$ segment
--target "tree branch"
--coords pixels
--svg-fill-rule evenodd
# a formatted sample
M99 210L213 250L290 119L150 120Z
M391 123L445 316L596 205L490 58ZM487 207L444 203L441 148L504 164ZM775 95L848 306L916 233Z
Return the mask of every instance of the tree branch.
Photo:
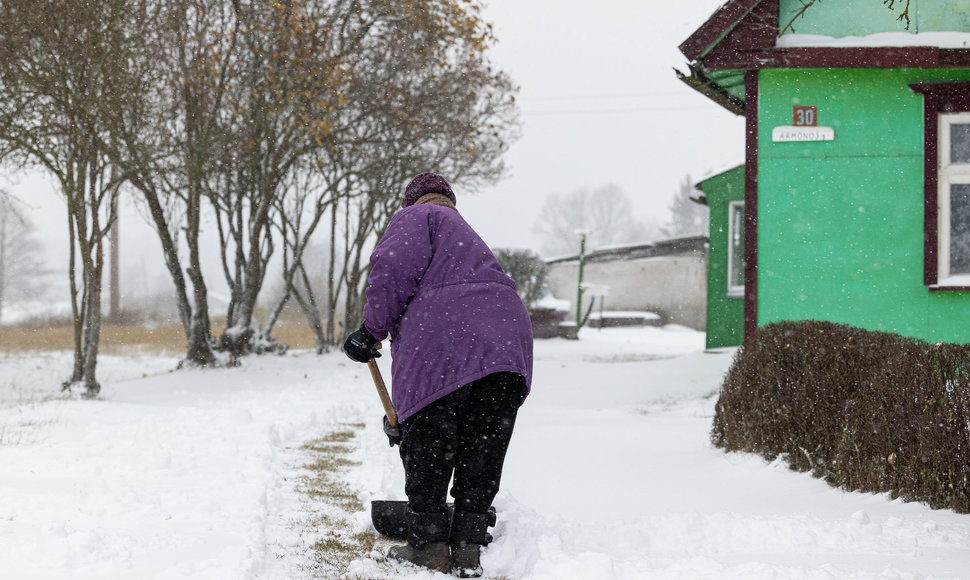
M806 11L821 0L802 0L800 8L794 12L793 16L784 27L780 30L778 35L781 36L790 31L793 33L796 32L794 25L797 20L804 17ZM905 6L900 14L897 18L897 21L905 21L906 25L904 30L909 30L911 22L909 13L911 0L905 0ZM890 10L894 10L894 4L898 1L902 4L902 0L883 0L883 4Z
M906 24L905 29L909 30L911 21L910 20L909 12L910 6L910 0L905 0L905 6L901 14L897 17L897 21L901 21L905 20ZM897 0L883 0L884 5L886 5L889 10L893 10L894 5Z
M781 31L779 33L780 37L790 30L791 32L795 33L794 22L800 18L803 18L806 11L820 0L809 0L806 2L803 0L801 8L795 11L794 15Z

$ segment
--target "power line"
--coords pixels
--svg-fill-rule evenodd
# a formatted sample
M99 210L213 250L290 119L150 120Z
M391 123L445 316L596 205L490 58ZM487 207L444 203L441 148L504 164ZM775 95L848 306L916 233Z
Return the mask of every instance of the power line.
M643 113L656 112L687 111L719 111L718 107L708 106L684 106L682 107L640 107L617 109L584 109L562 110L547 110L531 111L525 110L521 113L526 116L578 115L594 115L617 114Z
M545 95L529 97L523 97L520 99L524 101L541 100L578 100L601 99L627 99L657 97L664 97L683 96L684 92L653 92L651 93L604 94L586 94L564 95Z

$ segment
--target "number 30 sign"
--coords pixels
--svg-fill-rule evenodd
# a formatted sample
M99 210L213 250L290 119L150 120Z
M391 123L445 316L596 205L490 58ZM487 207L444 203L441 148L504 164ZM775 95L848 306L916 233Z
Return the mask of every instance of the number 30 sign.
M772 128L772 142L796 142L829 141L834 141L834 130L830 127L818 127L818 121L817 106L793 106L793 115L792 126L780 126Z
M818 120L817 107L813 106L793 106L793 126L812 127L817 126Z

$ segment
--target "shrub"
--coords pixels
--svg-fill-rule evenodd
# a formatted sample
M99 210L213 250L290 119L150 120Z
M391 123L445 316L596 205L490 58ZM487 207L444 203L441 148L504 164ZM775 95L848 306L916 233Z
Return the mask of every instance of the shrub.
M890 333L870 331L827 322L786 322L767 325L759 330L756 339L740 348L723 382L710 435L714 444L727 450L756 453L770 460L782 457L793 470L808 471L840 488L870 492L889 492L908 501L922 501L935 508L950 508L962 513L970 512L970 345L932 344Z
M494 254L505 272L516 282L518 294L527 308L531 310L546 291L547 266L544 260L535 252L525 249L495 249Z

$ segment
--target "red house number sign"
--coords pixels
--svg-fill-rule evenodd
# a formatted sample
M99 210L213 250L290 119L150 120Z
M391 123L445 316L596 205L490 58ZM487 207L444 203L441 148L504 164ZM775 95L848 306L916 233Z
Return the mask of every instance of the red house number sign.
M793 106L793 126L808 126L813 127L817 126L818 118L816 106Z

